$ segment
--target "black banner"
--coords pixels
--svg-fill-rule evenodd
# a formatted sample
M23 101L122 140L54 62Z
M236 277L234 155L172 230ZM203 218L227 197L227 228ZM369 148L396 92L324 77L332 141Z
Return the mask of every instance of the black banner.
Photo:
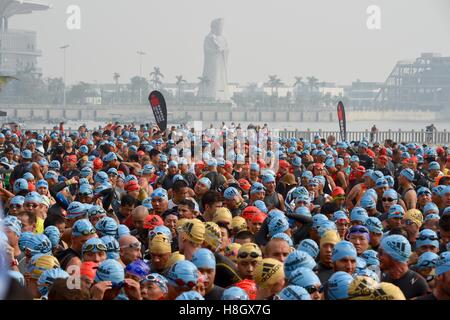
M340 130L341 138L342 141L347 141L346 119L344 104L341 102L343 101L339 101L337 108L338 118Z
M167 126L167 108L165 100L162 94L158 91L154 91L150 93L149 98L150 105L152 109L154 116L158 126L163 133L166 130Z

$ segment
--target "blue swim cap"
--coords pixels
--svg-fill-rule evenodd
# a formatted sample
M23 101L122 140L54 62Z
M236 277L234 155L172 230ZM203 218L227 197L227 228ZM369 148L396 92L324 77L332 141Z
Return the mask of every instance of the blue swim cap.
M60 232L58 228L55 226L51 225L44 229L44 235L46 235L50 241L52 245L52 248L54 248L59 244L60 238Z
M380 246L384 252L384 253L388 255L395 260L402 263L407 263L408 260L411 254L411 246L408 240L404 236L400 235L390 235L382 238Z
M350 215L350 219L352 222L355 221L361 221L363 225L364 224L368 217L368 213L367 212L364 208L358 207L354 207L351 211Z
M51 269L45 270L40 276L37 282L38 290L41 295L41 296L45 296L48 294L49 288L54 282L57 279L65 279L69 278L69 274L64 270L60 268L53 268Z
M322 285L320 280L314 271L309 268L301 267L299 267L293 271L291 275L288 279L290 284L296 285L305 288L318 285Z
M311 239L305 239L301 241L297 247L297 250L305 252L310 255L313 259L316 259L319 253L319 247L315 241Z
M112 236L117 237L118 230L118 226L117 222L113 219L109 217L105 217L103 218L97 222L95 227L97 231L101 237L108 235Z
M94 281L97 282L107 281L111 281L113 285L119 285L123 284L125 274L124 269L120 263L116 260L111 259L107 259L101 263L98 267Z
M275 217L271 219L268 225L268 227L269 233L268 231L269 236L272 236L279 233L283 233L289 229L289 223L284 213L283 216Z
M303 287L295 285L289 285L281 290L277 295L276 293L276 298L279 300L312 300L310 295Z
M72 228L72 236L75 237L80 237L85 236L91 234L95 234L95 229L88 219L80 219L75 222Z
M123 224L119 224L118 226L117 235L117 239L119 239L123 236L125 235L129 235L131 234L130 230L127 226Z
M106 246L102 240L98 238L90 238L83 244L82 249L82 255L84 255L87 251L90 252L98 253L99 252L106 252L107 250Z
M274 235L273 235L271 239L280 239L284 240L288 243L289 247L291 247L293 246L293 242L291 238L285 233L278 233Z
M107 215L107 213L104 209L104 208L98 205L94 205L88 209L88 217L91 218L100 215Z
M432 268L436 267L437 262L439 259L439 255L435 254L437 253L429 252L425 252L420 255L416 265L416 267L420 270L427 268Z
M304 251L296 250L289 254L284 262L284 269L286 278L290 280L293 276L294 272L301 267L306 268L313 270L317 265L313 258Z
M199 248L193 255L191 260L194 265L199 269L214 269L215 271L216 265L216 260L214 254L209 250L205 248Z
M19 248L23 251L27 250L25 249L31 247L31 240L34 236L35 235L31 232L22 232L19 238Z
M429 229L423 229L419 234L417 239L416 242L416 248L419 248L425 245L429 245L433 246L438 249L439 249L439 242L437 234L433 230Z
M147 276L150 272L150 268L147 263L146 263L142 260L139 259L134 261L127 265L125 269L125 273L128 273L138 277L142 279Z
M188 292L184 292L177 297L176 298L175 300L205 300L203 296L199 293L196 291L186 291Z
M87 214L86 206L82 203L77 201L74 201L70 203L67 209L67 218L70 219L74 219Z
M181 260L172 265L168 271L166 276L170 284L174 286L186 288L191 289L197 285L199 276L197 267L190 261L186 260Z
M118 241L112 236L105 236L101 238L101 239L106 246L107 248L107 258L109 259L118 260L120 256L120 246Z
M224 290L222 295L221 300L250 300L246 291L238 287L234 286L233 286Z
M346 272L338 271L331 276L328 281L328 285L327 296L328 300L340 300L348 298L348 290L350 285L353 280L352 276Z
M365 222L365 226L368 228L369 232L377 233L378 234L382 234L383 232L383 226L381 222L378 218L374 217L369 217Z
M31 251L32 256L36 254L47 254L51 255L52 247L52 245L48 237L43 234L35 234L30 240L29 247L27 248Z
M335 262L340 260L346 257L349 257L355 259L357 258L357 254L356 249L352 243L344 240L337 243L334 247L332 253L332 262Z
M267 213L268 211L268 210L265 204L262 200L257 200L252 204L256 207L261 211L264 213Z
M380 263L377 252L373 250L366 250L361 254L361 258L363 258L366 262L367 267L374 266L372 265L379 266L380 264Z

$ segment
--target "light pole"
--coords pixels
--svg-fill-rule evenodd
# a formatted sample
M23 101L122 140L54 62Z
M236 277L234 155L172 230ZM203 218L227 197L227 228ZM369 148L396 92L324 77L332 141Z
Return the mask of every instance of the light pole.
M64 60L64 64L63 79L64 83L63 98L63 105L66 106L66 49L70 47L70 45L65 45L59 48L63 50Z
M142 62L143 64L142 58L143 60L143 55L146 55L146 52L141 51L137 51L138 56L139 54L140 60L140 72L139 70L140 78L141 78L140 81L142 80ZM142 101L142 83L140 83L139 94L139 102L141 105Z

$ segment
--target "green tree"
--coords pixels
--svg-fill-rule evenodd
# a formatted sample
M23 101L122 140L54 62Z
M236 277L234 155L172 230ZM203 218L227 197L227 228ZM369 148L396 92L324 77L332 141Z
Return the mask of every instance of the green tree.
M150 73L150 83L151 83L154 90L160 90L162 86L162 82L161 79L165 77L164 76L160 71L160 68L158 67L154 67L154 71Z
M178 97L178 103L181 103L182 93L182 89L185 83L187 83L187 82L183 77L182 75L178 75L180 76L176 76L176 82Z

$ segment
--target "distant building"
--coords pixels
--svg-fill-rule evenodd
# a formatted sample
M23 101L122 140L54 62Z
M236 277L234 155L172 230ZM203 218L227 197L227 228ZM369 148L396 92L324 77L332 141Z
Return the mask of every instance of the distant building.
M386 108L392 108L407 109L416 108L440 110L446 109L450 107L450 57L443 57L437 53L422 53L421 56L414 61L399 61L396 65L384 84L376 98L377 103Z
M31 31L10 29L8 21L10 17L20 14L29 14L34 11L50 9L50 6L37 1L20 0L0 0L0 74L5 75L14 75L21 71L33 69L39 74L40 70L37 65L37 58L41 56L42 52L37 49L37 37L35 32Z
M354 81L351 86L347 87L345 91L345 95L348 99L349 103L349 106L354 107L371 107L375 105L375 99L379 93L384 83L372 82Z

